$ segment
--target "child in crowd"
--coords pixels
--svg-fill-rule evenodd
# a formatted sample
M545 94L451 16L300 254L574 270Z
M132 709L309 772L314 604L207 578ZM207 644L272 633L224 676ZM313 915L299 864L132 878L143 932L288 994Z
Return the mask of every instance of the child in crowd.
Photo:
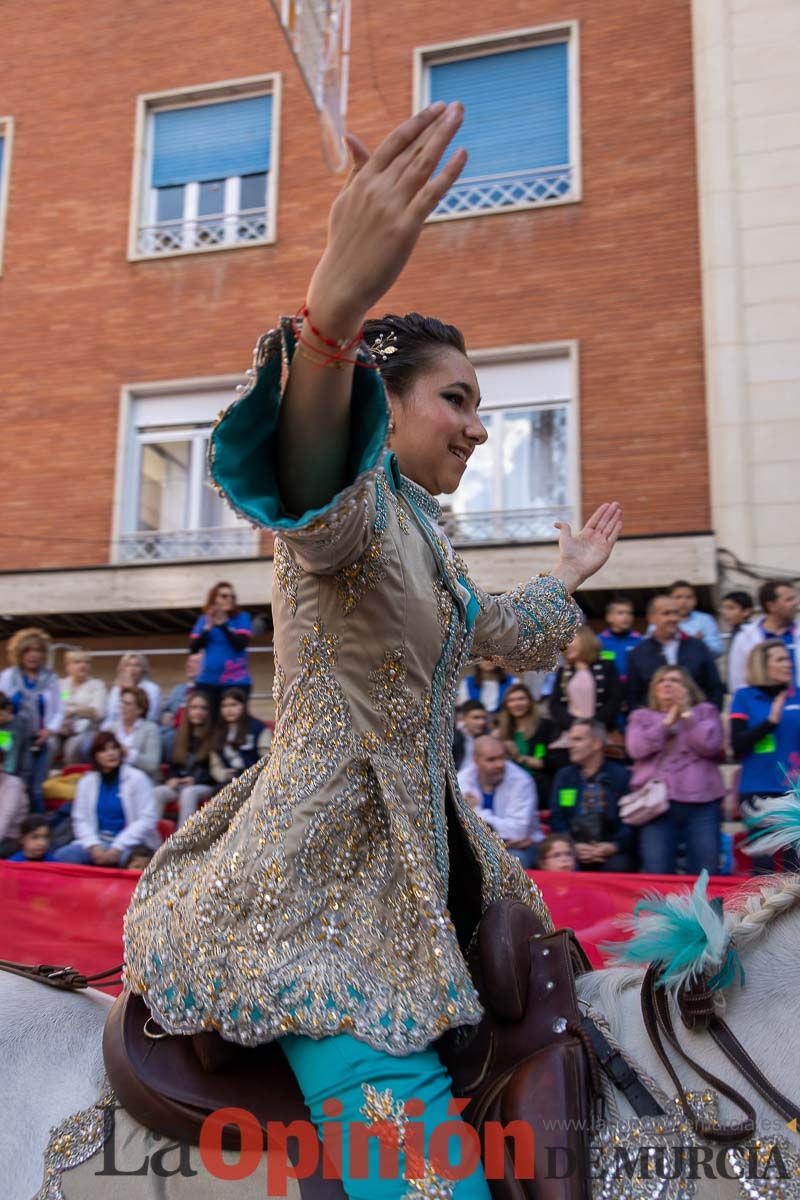
M46 820L39 814L31 814L22 819L20 830L20 849L6 860L12 862L53 862L57 861L55 857L50 850L50 829Z
M153 856L154 850L143 844L139 844L134 846L131 850L130 857L126 865L127 870L141 873L149 863Z
M219 715L212 736L212 748L210 758L210 772L215 782L221 786L236 778L245 770L266 756L269 751L272 735L265 723L249 713L247 705L247 693L241 688L231 688L222 692Z
M720 614L723 621L728 627L731 642L743 625L747 624L752 618L754 610L754 602L752 596L747 591L732 591L723 597L720 608Z
M617 594L607 604L605 612L606 628L598 635L601 646L601 660L613 663L624 687L627 680L627 655L634 649L641 639L641 634L633 630L634 618L634 608L633 601L625 595Z
M559 833L548 835L539 845L538 852L537 869L551 871L575 871L577 866L575 847L573 840L569 835Z

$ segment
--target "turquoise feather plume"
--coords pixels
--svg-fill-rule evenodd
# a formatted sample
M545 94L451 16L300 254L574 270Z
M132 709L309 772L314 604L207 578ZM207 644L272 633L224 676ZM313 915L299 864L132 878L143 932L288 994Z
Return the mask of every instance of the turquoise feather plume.
M659 986L675 989L705 974L710 974L709 984L714 989L721 989L733 982L738 974L741 982L745 979L738 956L730 944L730 930L719 903L710 901L707 895L708 873L704 870L698 878L691 893L663 895L649 892L636 906L626 925L633 930L633 936L627 943L606 943L602 947L618 965L641 966L655 962L660 963Z
M800 853L800 778L791 782L791 790L784 797L760 800L758 811L744 819L749 835L743 847L747 854L767 854L786 849L794 848Z

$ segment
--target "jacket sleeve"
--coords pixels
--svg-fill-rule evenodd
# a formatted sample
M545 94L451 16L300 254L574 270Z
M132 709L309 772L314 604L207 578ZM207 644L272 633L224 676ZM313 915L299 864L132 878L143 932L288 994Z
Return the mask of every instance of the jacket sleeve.
M724 696L724 688L715 662L704 642L698 642L704 652L702 671L702 679L700 686L706 697L719 711L722 707Z
M72 827L75 838L86 849L99 844L99 835L97 815L97 803L98 793L96 772L93 771L82 776L78 784L72 807L71 816Z
M152 721L147 721L142 729L141 738L141 744L133 757L128 758L129 764L148 775L152 775L158 767L161 760L161 740L158 727Z
M53 673L47 686L47 691L45 720L47 729L52 733L59 733L64 720L64 708L61 696L60 682L57 676Z
M133 819L119 832L111 844L112 848L124 851L142 843L152 846L156 840L158 813L154 790L150 780L141 771L131 768L128 796Z
M563 785L564 775L561 769L555 774L551 787L549 801L549 815L548 822L552 833L569 833L571 828L570 814L572 810L559 804L559 795Z
M469 578L462 560L457 557L456 561L469 589L477 599L478 607L473 630L472 657L492 659L512 674L539 669L554 669L562 650L573 638L582 621L581 611L560 580L550 575L539 575L510 592L494 596L479 589Z
M234 511L254 525L267 528L278 534L302 569L317 574L331 574L357 561L369 547L378 515L377 481L382 469L388 433L388 404L379 373L365 365L354 370L348 462L343 487L325 506L298 514L287 513L278 486L278 431L282 393L282 351L288 364L296 346L291 319L283 318L280 328L263 336L256 347L252 380L248 389L221 416L212 433L209 449L211 479Z
M777 727L772 721L766 719L756 724L752 722L748 701L748 688L741 688L733 696L729 718L732 750L736 759L741 760L753 751L754 747L766 736L774 732Z
M627 664L627 702L629 711L631 712L644 706L646 702L647 682L642 667L642 656L645 651L642 642L628 655Z
M663 714L647 709L641 708L632 713L627 724L625 739L627 752L634 761L651 757L661 752L667 743L668 731L665 727Z
M702 613L700 622L703 642L710 653L715 658L719 657L723 652L723 642L717 622L710 613Z
M687 742L698 756L718 760L724 745L724 731L719 713L711 703L699 705L693 709L688 720L688 731Z
M727 683L729 692L733 694L747 686L747 662L750 651L756 643L753 639L751 633L751 626L745 625L731 643L727 664Z
M550 718L560 732L569 729L572 723L572 717L562 695L562 683L564 671L564 667L559 667L556 673L553 689L549 702Z
M602 704L596 708L595 720L604 725L607 729L611 729L621 708L622 698L622 686L616 666L611 662L600 662L603 675L605 694Z

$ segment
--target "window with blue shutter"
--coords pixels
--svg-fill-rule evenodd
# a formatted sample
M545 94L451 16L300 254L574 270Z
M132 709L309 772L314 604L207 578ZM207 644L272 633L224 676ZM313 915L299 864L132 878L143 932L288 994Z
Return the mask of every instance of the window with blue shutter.
M567 40L428 65L429 101L460 99L465 105L465 118L455 144L466 148L469 156L464 173L437 208L436 215L468 214L510 206L538 204L569 197L573 182L569 130L570 113L568 44Z
M150 113L150 155L148 169L149 188L138 248L141 254L158 254L224 247L266 239L268 228L267 198L272 149L273 95L267 94L177 108L155 109Z

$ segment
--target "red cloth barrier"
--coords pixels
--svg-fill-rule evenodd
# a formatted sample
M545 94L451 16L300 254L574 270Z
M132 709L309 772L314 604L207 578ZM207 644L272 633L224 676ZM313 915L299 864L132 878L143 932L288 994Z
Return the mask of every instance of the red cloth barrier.
M0 958L27 963L51 963L74 966L88 975L122 962L122 920L139 875L121 870L47 863L35 864L2 862L0 866ZM662 892L685 890L694 882L690 877L573 873L531 872L553 913L555 925L573 928L596 967L604 964L597 943L627 938L615 922L621 914L629 914L646 890L655 889ZM721 877L710 880L709 895L729 895L744 883L741 879Z

